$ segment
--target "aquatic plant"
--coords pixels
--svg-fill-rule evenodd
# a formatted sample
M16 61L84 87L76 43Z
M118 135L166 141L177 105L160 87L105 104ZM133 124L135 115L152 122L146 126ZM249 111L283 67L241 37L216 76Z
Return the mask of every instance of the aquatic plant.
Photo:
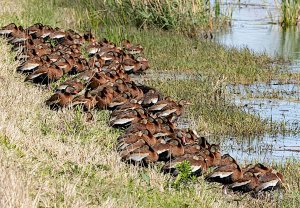
M285 27L294 25L298 25L300 20L300 1L298 0L282 0L281 5L281 15L280 24Z

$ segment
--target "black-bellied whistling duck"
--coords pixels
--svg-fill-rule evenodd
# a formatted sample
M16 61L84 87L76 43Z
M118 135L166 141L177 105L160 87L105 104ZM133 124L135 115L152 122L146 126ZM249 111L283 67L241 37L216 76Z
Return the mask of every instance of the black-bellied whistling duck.
M44 65L48 65L52 62L48 56L46 55L39 57L37 56L33 58L29 59L25 62L19 66L17 68L17 72L26 73L31 73L40 67Z
M46 101L46 105L47 105L52 109L60 109L58 108L68 107L71 103L74 97L71 93L65 92L58 92L53 95Z
M66 81L59 85L56 89L56 91L61 91L63 90L68 91L72 90L73 92L77 94L83 90L84 88L84 84L82 82L75 78L75 79L66 80Z
M190 104L189 102L184 100L180 100L178 103L178 104L175 102L168 102L167 105L159 110L154 114L156 118L157 117L167 117L171 115L173 115L178 116L175 119L181 115L183 111L183 107ZM153 106L148 109L151 110Z
M147 117L143 109L133 109L135 110L130 110L125 112L125 113L115 117L110 118L109 124L113 127L117 127L125 128L134 123L136 123L141 120Z
M207 176L206 175L206 180L210 182L216 182L224 184L230 184L234 183L243 177L243 173L242 170L235 160L232 163L227 165L221 166L215 169L212 173Z
M128 110L132 110L134 109L141 108L143 107L139 104L137 102L135 99L132 99L128 101L122 105L118 106L117 108L112 111L111 116L112 117L118 116L118 115L123 113Z
M192 170L191 170L193 174L198 176L203 174L207 169L208 167L206 162L204 158L200 156L198 156L191 154L185 154L185 155L178 157L166 163L163 168L162 167L163 172L172 174L173 176L177 176L178 174L177 166L184 161L188 161L190 165Z
M144 95L143 91L137 87L135 83L133 82L127 82L126 84L127 88L126 91L130 93L132 98L138 100L139 100L143 99Z
M153 148L160 156L160 160L165 161L170 160L171 158L175 158L184 155L184 150L183 146L180 141L181 140L176 139L172 139L168 141L166 141L162 138L159 138L157 144L153 146Z
M141 103L143 107L149 107L157 103L161 98L162 97L159 92L153 89L151 89L146 93L145 93Z
M63 72L58 66L54 65L46 66L46 65L42 67L41 67L37 70L33 72L33 73L26 77L25 81L31 81L35 83L47 84L51 82L56 81L63 76Z
M134 163L140 162L144 162L145 166L146 165L150 163L158 161L159 157L159 156L153 149L153 148L145 144L141 147L137 149L136 149L128 154L127 154L125 158L122 158L125 160L129 162L136 162Z
M142 131L137 132L139 133L131 134L126 134L125 136L118 138L118 144L117 149L120 151L124 150L126 148L130 145L136 142L141 139L143 139L149 146L153 146L156 144L157 140L158 139L154 138L148 130L144 130Z
M114 97L111 102L111 103L108 104L108 108L111 110L113 110L117 108L119 106L124 104L130 100L131 98L131 97L130 93L124 92L126 93L119 94L119 96Z
M267 167L260 163L256 163L258 164L254 165L254 167L252 167L246 170L248 172L250 172L257 176L265 174L269 172L272 172L272 168Z
M97 101L95 96L91 96L89 92L87 90L84 95L79 96L73 99L72 103L72 107L78 106L82 106L84 111L90 111L90 110L94 109L97 104Z
M113 92L112 92L110 87L104 87L103 90L100 91L95 94L91 93L93 94L91 95L96 97L97 105L97 107L100 109L107 109L109 105L112 101L114 96Z
M107 78L105 73L103 72L95 72L94 76L92 77L91 78L89 82L87 87L91 89L96 89L98 87L103 85L109 81Z
M129 154L137 149L141 148L142 146L146 144L146 142L142 139L141 138L139 139L135 142L130 144L124 149L120 151L120 154L121 158L126 158Z
M138 57L136 60L140 63L140 70L143 71L144 71L150 68L149 63L149 62L146 58L142 57Z
M16 25L15 23L11 23L5 26L0 29L0 35L3 36L8 36L13 34L11 33L14 33L18 31L19 29Z
M242 178L237 180L237 181L232 184L231 184L227 187L229 188L235 192L236 191L244 193L252 191L256 189L256 186L257 188L259 184L259 180L256 175L250 172L245 172L247 173L244 173Z
M143 51L143 47L139 44L135 45L131 44L128 40L124 40L123 42L122 40L122 46L125 50L128 53L134 55L139 54Z
M274 170L270 171L272 172L268 172L264 174L256 176L258 177L258 181L259 185L255 188L255 192L257 192L273 190L283 187L284 179L282 174Z

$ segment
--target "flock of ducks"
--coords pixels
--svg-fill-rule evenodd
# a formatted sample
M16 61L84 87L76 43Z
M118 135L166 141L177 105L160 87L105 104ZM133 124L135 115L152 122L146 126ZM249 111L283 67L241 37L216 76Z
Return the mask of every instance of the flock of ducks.
M150 67L148 61L143 55L143 48L139 45L133 45L127 40L123 41L121 48L105 39L98 42L91 32L81 35L71 29L66 31L38 23L26 28L12 23L1 28L0 35L6 39L13 49L22 52L15 58L21 63L17 71L26 75L25 81L47 85L61 79L65 80L57 87L55 92L45 103L52 109L69 108L79 106L85 111L96 109L111 110L109 125L115 128L120 128L124 130L124 134L118 138L117 150L122 160L127 162L146 165L160 161L165 162L162 170L175 176L179 174L177 165L184 161L189 161L193 174L197 176L205 174L206 181L221 183L234 192L258 192L277 189L283 187L284 180L282 174L271 168L261 164L249 165L243 168L228 154L222 155L219 145L211 144L203 137L198 136L194 130L177 128L176 122L183 112L183 107L190 104L184 100L177 102L169 97L164 97L160 92L153 88L133 82L129 75L142 73Z

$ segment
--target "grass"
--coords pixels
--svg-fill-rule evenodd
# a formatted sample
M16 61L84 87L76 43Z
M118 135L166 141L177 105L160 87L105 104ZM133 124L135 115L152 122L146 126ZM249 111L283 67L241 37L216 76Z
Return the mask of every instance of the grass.
M300 18L299 13L300 0L283 0L281 3L281 8L280 6L281 11L281 15L280 24L284 27L292 26L300 24L299 23Z
M190 36L195 36L198 31L204 29L212 29L221 25L226 25L230 20L229 16L221 16L219 11L218 2L215 3L215 8L209 1L201 0L194 0L190 1L184 0L174 0L176 1L165 0L161 1L157 0L152 1L148 0L127 0L123 1L117 0L108 0L104 1L88 0L60 1L53 1L56 7L65 7L69 8L71 6L76 12L81 25L96 27L103 26L112 25L112 23L117 23L121 25L133 25L139 28L157 28L165 30L171 30L175 32L183 33ZM217 15L213 15L215 10Z
M285 175L288 187L282 198L280 193L275 192L274 196L261 200L252 198L248 195L223 195L220 186L206 183L201 177L187 187L171 188L175 180L159 172L160 164L147 168L136 167L122 163L114 149L119 132L107 127L108 112L92 112L95 120L87 123L84 114L77 110L50 111L43 102L50 96L51 92L45 88L22 82L25 77L15 72L17 64L4 41L0 39L0 81L0 98L0 177L0 207L155 207L275 207L297 207L300 202L300 187L298 178L300 163L295 161L280 165L274 164ZM273 61L265 55L257 56L248 50L239 51L222 47L209 42L200 42L167 32L151 30L138 30L133 28L107 27L97 30L96 25L92 27L101 36L118 42L123 38L128 38L145 46L146 56L150 59L154 71L165 69L173 72L184 71L194 76L201 76L203 80L195 81L151 82L164 92L177 98L186 98L201 105L191 106L188 113L191 118L201 113L199 129L205 132L230 132L234 134L263 131L264 125L259 126L260 120L224 103L223 87L225 82L251 82L273 76L273 71L268 64ZM41 22L55 26L83 30L88 23L83 23L76 8L58 7L54 1L40 1L29 0L16 4L10 1L1 1L0 13L1 25L7 24L12 21L26 26L36 22ZM220 117L226 121L224 125L218 124ZM253 130L251 125L256 122L257 129ZM88 20L94 16L90 13L86 16ZM270 69L266 73L264 69Z

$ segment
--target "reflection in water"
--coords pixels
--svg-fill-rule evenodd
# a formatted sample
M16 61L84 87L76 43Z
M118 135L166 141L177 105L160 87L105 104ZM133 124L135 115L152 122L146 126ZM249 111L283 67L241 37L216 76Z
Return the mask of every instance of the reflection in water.
M278 10L278 6L274 5L274 1L272 0L266 2L262 1L242 1L240 6L237 5L233 6L233 25L231 29L227 31L221 31L216 34L216 41L228 46L243 47L247 47L257 52L265 52L271 55L280 55L286 57L291 57L295 61L294 68L296 64L300 62L300 40L299 29L296 27L290 27L284 30L279 24L269 24L272 23L277 23L281 12ZM242 3L250 3L249 5L245 5ZM225 7L229 5L222 5Z

